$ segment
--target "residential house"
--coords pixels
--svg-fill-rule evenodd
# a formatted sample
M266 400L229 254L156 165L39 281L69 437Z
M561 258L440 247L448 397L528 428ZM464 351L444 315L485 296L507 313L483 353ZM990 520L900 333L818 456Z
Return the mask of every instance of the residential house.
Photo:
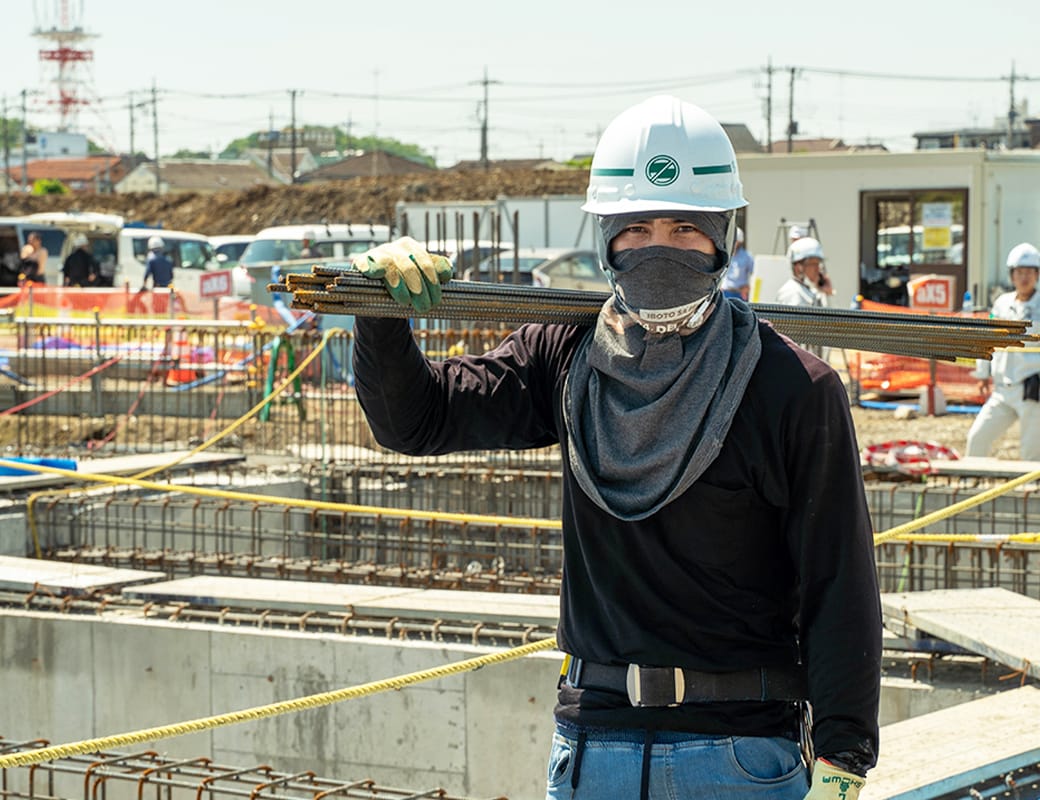
M165 159L159 161L159 194L167 194L193 192L203 194L248 189L257 186L281 186L281 181L272 178L254 162L248 159L235 160L225 159ZM117 193L156 193L157 187L155 161L150 161L139 165L114 187Z
M358 155L348 157L319 167L301 176L299 182L312 183L334 180L342 180L362 176L382 176L432 172L436 169L427 165L399 156L381 151L369 151Z
M129 159L110 155L97 155L78 158L49 158L29 161L23 170L22 166L12 166L8 173L8 179L12 189L24 186L30 189L35 181L47 179L59 181L72 192L86 192L102 194L113 192L115 185L127 175L130 164Z

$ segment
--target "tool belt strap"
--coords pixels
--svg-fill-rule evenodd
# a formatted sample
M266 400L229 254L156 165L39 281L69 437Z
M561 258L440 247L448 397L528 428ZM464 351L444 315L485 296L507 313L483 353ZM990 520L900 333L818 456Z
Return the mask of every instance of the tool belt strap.
M606 665L589 662L568 655L563 678L573 688L595 689L625 694L634 707L666 707L691 703L729 701L791 701L807 699L807 682L804 670L800 668L761 668L719 673L706 672L677 667L649 667L637 665Z

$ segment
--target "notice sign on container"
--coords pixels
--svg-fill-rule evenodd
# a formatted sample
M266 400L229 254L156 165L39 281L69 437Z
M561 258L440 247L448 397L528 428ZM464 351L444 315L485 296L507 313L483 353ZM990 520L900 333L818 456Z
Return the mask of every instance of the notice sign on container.
M948 249L952 243L953 204L946 202L922 203L922 245L924 249Z
M230 270L220 270L200 274L200 285L199 294L201 298L216 298L230 295L232 290L232 274Z
M944 311L948 312L954 310L954 280L953 276L933 275L925 275L908 280L907 286L911 308L918 311Z

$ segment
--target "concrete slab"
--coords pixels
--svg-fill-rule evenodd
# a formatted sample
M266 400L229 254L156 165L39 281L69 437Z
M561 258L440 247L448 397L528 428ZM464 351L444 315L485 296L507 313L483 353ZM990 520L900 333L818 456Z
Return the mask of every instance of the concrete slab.
M472 620L526 624L555 625L558 619L558 598L550 595L531 595L388 587L210 576L196 576L182 579L125 588L122 593L124 597L157 602L185 602L216 607L277 609L301 612L310 610L342 612L349 608L370 617L404 617L435 620Z
M163 580L166 576L164 572L113 568L104 566L5 556L0 556L0 589L27 593L38 588L60 596L86 594L101 590L116 590L131 583L144 583Z
M881 602L885 626L899 636L915 639L927 635L936 637L1040 679L1040 601L1000 588L941 590L904 593L882 593Z
M880 733L881 749L877 767L869 773L866 785L860 794L860 800L925 800L970 787L974 784L1040 760L1040 688L1026 686L883 727Z

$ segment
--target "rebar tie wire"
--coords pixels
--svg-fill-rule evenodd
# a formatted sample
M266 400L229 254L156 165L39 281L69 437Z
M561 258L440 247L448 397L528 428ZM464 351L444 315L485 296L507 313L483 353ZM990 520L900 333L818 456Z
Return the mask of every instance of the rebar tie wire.
M291 308L320 313L389 318L421 318L494 323L591 325L611 294L602 292L452 280L443 287L441 303L423 314L399 304L388 295L381 283L356 273L350 265L313 265L311 273L290 273L266 287L270 293L292 293ZM994 351L1040 341L1040 335L1026 333L1031 321L796 306L755 303L750 307L779 332L804 345L817 345L940 360L989 359Z

